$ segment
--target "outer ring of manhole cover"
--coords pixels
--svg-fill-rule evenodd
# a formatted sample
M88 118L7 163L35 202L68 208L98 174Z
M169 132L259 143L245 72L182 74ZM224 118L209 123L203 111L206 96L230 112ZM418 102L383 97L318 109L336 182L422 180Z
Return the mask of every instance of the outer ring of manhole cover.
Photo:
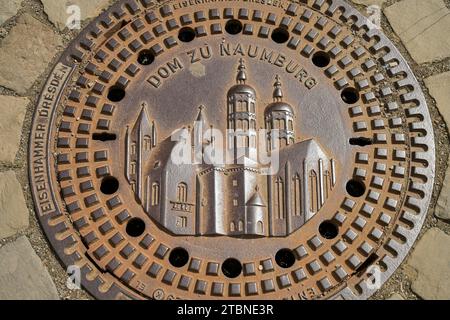
M121 0L87 27L64 53L45 84L36 110L30 141L30 180L37 214L47 237L65 266L76 266L81 270L82 285L95 297L105 299L240 298L247 299L367 299L390 277L413 245L426 216L434 180L434 136L426 103L414 75L391 42L354 9L341 0L251 3L246 1L197 3L172 1L162 5L146 0ZM193 154L191 144L207 147L222 141L216 136L198 135L210 128L230 129L239 136L231 139L242 145L247 159L239 164L176 163L171 155L178 145L170 140L172 132L192 138L186 153ZM262 142L266 149L278 150L278 170L268 175L264 166L251 160ZM273 130L257 136L260 128Z

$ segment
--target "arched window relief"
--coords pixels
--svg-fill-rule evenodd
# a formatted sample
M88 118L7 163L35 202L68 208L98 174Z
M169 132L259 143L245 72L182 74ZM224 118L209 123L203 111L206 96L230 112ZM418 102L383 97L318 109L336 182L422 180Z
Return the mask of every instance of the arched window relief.
M238 119L240 120L237 120L236 127L237 130L242 130L242 120Z
M154 182L152 185L152 205L154 206L159 205L160 189L159 183L158 182Z
M244 111L248 112L249 110L249 105L248 101L244 101L243 104L244 108L243 112Z
M243 128L244 130L248 130L249 128L249 122L246 118L244 121L243 119Z
M301 180L299 174L296 174L293 178L293 189L294 215L296 216L300 216L301 214L301 205L302 193Z
M136 162L134 161L133 160L130 164L130 174L134 175L135 173L136 175Z
M188 202L187 201L187 195L188 189L187 185L183 182L182 182L178 184L177 189L177 202L184 203Z
M244 229L244 222L241 220L239 220L238 227L238 231L243 231Z
M262 221L258 221L257 224L257 233L259 234L263 234L264 232L263 222Z
M315 171L311 169L309 176L310 181L309 184L310 204L310 211L314 213L318 211L318 186L317 175Z
M151 148L151 137L149 136L144 136L143 145L144 152L145 151L149 151Z
M284 219L284 185L283 181L281 177L277 177L276 181L275 182L275 207L276 217L279 219Z
M131 155L135 155L136 153L136 143L132 143L130 147L130 151Z
M241 112L242 110L242 101L241 100L237 101L236 113L237 112Z
M281 119L276 119L275 122L275 129L283 129L282 124L282 123Z
M235 232L235 224L236 223L232 222L230 224L230 232Z
M293 128L293 122L294 121L290 120L288 122L288 130L291 130L292 132Z

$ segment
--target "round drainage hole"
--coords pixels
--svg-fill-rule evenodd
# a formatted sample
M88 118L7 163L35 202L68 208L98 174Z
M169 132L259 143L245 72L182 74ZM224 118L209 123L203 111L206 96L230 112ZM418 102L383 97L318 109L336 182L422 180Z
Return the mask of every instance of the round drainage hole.
M328 53L321 51L319 51L314 54L312 58L312 61L315 66L322 68L328 66L330 62L330 56Z
M145 223L142 219L138 218L133 218L129 220L126 227L126 232L129 236L134 237L138 237L142 235L144 233L145 229Z
M289 38L289 32L285 28L279 27L275 29L274 29L271 36L272 40L277 43L285 43Z
M332 222L328 220L327 221L323 221L319 226L319 232L322 237L326 239L334 239L338 234L338 227Z
M350 138L349 141L350 145L354 145L363 147L366 146L374 144L371 138L362 137L358 137L356 138Z
M92 138L93 140L98 141L106 142L107 141L113 141L117 139L117 138L116 134L105 132L101 132L103 133L93 133Z
M187 264L187 263L189 259L189 254L186 249L179 247L181 248L176 248L171 251L169 258L169 262L170 262L172 266L180 268Z
M292 250L284 248L285 249L281 249L276 253L275 258L275 260L278 265L283 268L288 268L292 266L295 262L296 259L294 254Z
M149 65L154 62L155 58L155 57L152 51L148 50L144 50L139 53L138 58L137 60L139 64L144 65Z
M364 195L366 188L364 184L360 181L355 179L352 179L348 181L346 185L346 189L348 194L354 197L360 197Z
M235 278L239 276L241 274L242 270L242 265L239 260L232 258L228 258L230 259L225 260L222 265L222 271L225 276L229 278Z
M354 88L346 88L342 91L341 96L342 100L346 103L348 104L352 104L356 103L359 99L359 92Z
M124 89L122 87L118 86L112 86L109 90L107 98L111 101L114 102L119 102L124 99L125 95L126 94Z
M116 178L111 176L104 177L101 183L100 190L103 194L109 195L113 194L118 191L119 187L119 182Z
M195 30L189 27L182 27L184 28L180 29L178 36L178 39L183 42L190 42L194 40L196 36Z
M243 28L242 24L239 20L233 19L228 21L227 22L225 28L225 29L228 33L233 35L237 34L241 32Z

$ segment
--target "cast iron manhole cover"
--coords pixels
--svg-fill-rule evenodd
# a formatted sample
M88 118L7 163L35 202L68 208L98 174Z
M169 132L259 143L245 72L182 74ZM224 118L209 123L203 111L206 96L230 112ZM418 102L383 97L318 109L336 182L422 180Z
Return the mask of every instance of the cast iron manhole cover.
M434 152L433 131L425 99L412 72L391 42L352 7L340 0L290 1L170 1L160 4L147 0L121 0L84 30L62 56L45 85L35 115L30 144L30 177L37 214L51 244L65 265L81 268L83 286L96 298L121 299L225 298L298 299L366 299L377 290L401 263L416 239L427 212L434 180Z

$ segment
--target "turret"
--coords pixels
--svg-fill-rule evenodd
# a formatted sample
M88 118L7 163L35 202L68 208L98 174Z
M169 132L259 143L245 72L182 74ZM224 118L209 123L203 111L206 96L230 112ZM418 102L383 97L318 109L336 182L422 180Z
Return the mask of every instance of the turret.
M228 142L228 147L233 154L235 160L245 157L256 161L257 153L256 128L256 93L254 89L246 83L247 79L246 67L242 58L239 63L236 80L236 84L229 89L227 96L227 102L228 118L227 127L229 131Z
M284 97L283 96L282 85L280 81L280 77L277 75L275 79L273 95L273 102L266 107L265 112L265 126L268 131L269 149L272 150L276 148L276 139L278 139L280 147L293 144L295 142L294 121L294 113L292 107L287 103L283 101ZM279 130L277 132L273 130Z

